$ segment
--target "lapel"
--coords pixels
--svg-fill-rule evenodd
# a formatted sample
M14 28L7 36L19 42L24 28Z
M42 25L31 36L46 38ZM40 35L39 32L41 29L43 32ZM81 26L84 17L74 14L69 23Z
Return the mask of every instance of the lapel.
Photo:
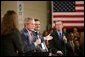
M55 35L57 39L59 39L58 32L56 31L54 31L54 37Z
M25 39L28 40L29 40L29 34L27 30L27 29L24 28L23 31L24 31Z

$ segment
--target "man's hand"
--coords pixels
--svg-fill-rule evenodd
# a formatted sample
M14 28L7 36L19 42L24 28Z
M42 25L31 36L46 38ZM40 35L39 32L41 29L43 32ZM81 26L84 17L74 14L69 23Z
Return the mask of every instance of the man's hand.
M52 36L48 35L47 36L43 38L46 40L52 40L54 38Z
M67 39L66 36L63 36L63 39L65 43L67 43Z
M63 55L62 51L57 51L57 54L61 56Z
M35 43L34 42L35 46L36 46L40 44L41 44L41 39L37 39Z

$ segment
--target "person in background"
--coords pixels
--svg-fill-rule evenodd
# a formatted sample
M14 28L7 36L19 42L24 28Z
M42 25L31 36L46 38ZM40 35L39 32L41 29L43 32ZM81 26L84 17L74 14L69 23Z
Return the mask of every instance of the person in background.
M71 33L69 33L68 38L67 42L68 40L67 44L68 42L68 47L67 50L68 48L67 52L67 56L74 56L75 52L75 48L74 39L74 35L71 31Z
M73 31L74 37L78 39L79 42L80 40L80 35L76 26L75 28L74 26Z
M84 31L80 33L80 44L82 52L82 56L84 56Z
M33 53L37 52L38 47L37 49L37 47L40 43L41 45L41 39L37 39L35 32L34 28L35 30L35 23L34 19L28 17L28 19L27 17L24 21L24 27L22 31L21 29L21 34L24 46L24 56L35 56L35 54Z
M82 53L83 53L82 49L78 40L76 40L74 41L75 47L75 56L83 56Z
M53 49L55 54L55 52L56 52L58 56L65 55L66 55L66 46L65 48L67 41L67 40L63 32L62 27L63 29L63 25L62 21L58 20L59 21L55 21L55 27L54 25L55 30L53 30L53 32L51 34L52 38L53 36L52 43L49 45L53 45L50 47L55 49Z
M66 27L64 27L63 30L63 32L66 37L67 39L69 34Z
M23 52L23 45L21 39L20 33L17 27L18 23L17 24L18 17L16 12L12 10L8 10L4 16L3 15L3 19L1 25L1 48L0 46L1 49L0 54L1 52L1 56L17 56L22 54Z

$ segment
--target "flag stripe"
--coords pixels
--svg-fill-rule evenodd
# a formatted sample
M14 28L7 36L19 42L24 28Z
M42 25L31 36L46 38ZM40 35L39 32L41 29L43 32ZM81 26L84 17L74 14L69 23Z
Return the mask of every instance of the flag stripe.
M84 15L84 12L56 12L58 13L53 13L53 15Z
M65 28L73 30L71 29L73 29L72 26L64 26ZM82 26L77 26L77 28L84 30L84 27Z
M76 1L75 4L84 4L84 1Z
M72 26L70 27L75 26L81 27L79 26L84 26L84 24L82 23L63 23L63 26ZM53 26L51 27L54 27L54 24L52 24Z
M85 16L83 15L53 15L54 18L60 17L61 19L61 17L66 18L71 18L69 17L77 18L75 17L81 18Z
M61 22L68 23L84 23L84 21L63 21Z
M83 7L85 5L83 4L75 4L75 6L79 7Z
M84 17L82 18L65 18L61 17L63 18L53 18L53 22L55 20L67 21L84 21Z
M63 23L64 26L84 26L84 23ZM54 24L53 25L54 27Z
M63 23L64 26L84 26L84 24L82 23Z
M77 11L78 10L84 10L84 7L75 7Z
M77 10L74 12L84 12L84 10Z

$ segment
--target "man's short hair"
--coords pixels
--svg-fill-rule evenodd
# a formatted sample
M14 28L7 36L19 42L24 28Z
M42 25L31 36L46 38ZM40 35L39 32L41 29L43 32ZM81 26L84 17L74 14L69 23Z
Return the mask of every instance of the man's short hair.
M39 21L41 20L38 19L34 19L36 21L34 22Z
M55 24L60 23L63 25L63 22L61 20L57 20L55 21L54 22L54 27L55 25Z
M31 20L35 20L34 19L27 17L29 18L25 18L24 23L26 23Z
M60 20L55 20L54 23L59 22L63 22Z

